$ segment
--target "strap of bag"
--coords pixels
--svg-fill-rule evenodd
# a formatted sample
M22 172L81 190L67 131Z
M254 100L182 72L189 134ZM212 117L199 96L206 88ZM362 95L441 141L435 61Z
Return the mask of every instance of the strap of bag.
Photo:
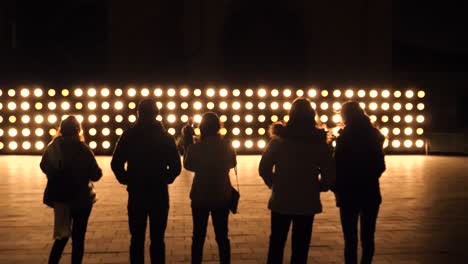
M238 166L234 167L235 176L236 176L237 189L240 194L240 189L238 179L237 167Z

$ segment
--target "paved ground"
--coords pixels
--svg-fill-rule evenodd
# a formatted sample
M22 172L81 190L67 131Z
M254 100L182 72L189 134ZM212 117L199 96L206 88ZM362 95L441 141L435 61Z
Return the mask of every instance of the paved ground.
M466 243L468 239L468 158L454 157L388 156L387 160L388 168L382 179L382 190L384 199L378 224L375 263L468 263L468 253ZM20 156L1 156L0 164L0 263L45 263L52 243L52 210L42 205L42 195L45 184L45 177L38 168L39 157ZM109 157L99 157L98 161L104 170L104 177L96 186L99 200L93 209L87 235L85 263L127 263L129 239L126 214L126 192L123 186L119 186L110 171ZM232 258L234 263L264 263L268 244L269 226L269 212L266 208L269 192L257 174L258 156L240 156L238 160L242 197L239 214L230 217L230 234L232 246ZM184 171L171 188L171 209L166 237L168 262L189 263L191 236L192 225L188 196L192 175ZM342 237L339 221L332 194L322 194L325 212L316 217L310 254L310 263L342 263ZM217 262L217 250L212 231L210 228L203 258L207 262ZM70 249L68 245L62 263L70 263ZM286 257L290 254L288 241Z

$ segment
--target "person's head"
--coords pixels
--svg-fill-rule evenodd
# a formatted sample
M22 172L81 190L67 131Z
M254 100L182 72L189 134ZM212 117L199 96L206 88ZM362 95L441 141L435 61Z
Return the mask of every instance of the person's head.
M311 103L308 99L304 98L298 98L294 100L294 101L289 112L289 120L287 123L287 127L316 127L316 111L312 108Z
M154 99L144 99L138 104L137 111L138 121L141 122L150 122L154 120L159 113L159 110Z
M358 102L354 101L351 101L344 104L343 105L341 111L341 115L343 122L345 126L364 125L372 125L370 119L367 115L365 111L363 110Z
M202 117L202 118L201 122L199 126L201 136L201 140L202 139L212 136L216 136L219 135L219 131L221 127L220 121L219 118L216 113L210 112L206 112Z
M84 137L83 136L81 123L78 120L74 115L69 115L69 116L62 120L60 124L57 132L56 137L62 136L63 137L70 138L74 138L79 140L84 141Z

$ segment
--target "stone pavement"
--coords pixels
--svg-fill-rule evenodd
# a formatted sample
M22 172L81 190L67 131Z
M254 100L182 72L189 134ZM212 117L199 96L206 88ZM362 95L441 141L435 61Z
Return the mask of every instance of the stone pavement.
M468 252L466 244L468 238L468 157L387 156L388 169L381 179L383 201L377 226L375 263L468 263ZM53 211L42 204L42 195L46 181L38 166L40 157L34 156L0 156L0 263L46 263L52 240ZM98 157L98 161L104 171L103 179L95 185L99 199L91 214L87 236L84 263L128 263L129 236L126 213L126 192L124 187L119 185L110 170L110 157ZM241 194L240 214L230 216L230 233L233 263L265 263L269 232L269 212L266 207L269 191L257 175L258 156L238 156ZM166 238L167 256L168 263L188 263L190 258L191 234L192 228L190 203L188 198L192 175L185 170L170 188L171 206ZM342 251L343 245L338 213L331 193L322 194L324 212L315 218L309 263L343 263ZM217 263L217 245L210 225L206 243L204 259L206 263ZM70 263L70 248L68 244L62 263ZM285 260L290 256L290 245L288 241Z

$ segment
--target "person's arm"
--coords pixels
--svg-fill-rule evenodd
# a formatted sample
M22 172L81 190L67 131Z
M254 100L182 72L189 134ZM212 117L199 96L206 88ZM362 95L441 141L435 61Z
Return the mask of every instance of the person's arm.
M59 172L60 172L62 166L61 157L61 153L59 147L60 147L58 141L55 140L49 144L44 152L44 153L41 159L40 166L41 169L48 179Z
M379 138L378 146L376 156L377 172L379 178L386 170L385 154L383 144L384 146L385 138L378 130L378 133L377 131Z
M236 151L233 149L231 145L229 145L229 150L228 165L229 169L235 168L237 165L236 155Z
M46 174L47 177L55 171L54 167L53 166L50 161L49 156L49 148L46 148L46 149L43 155L42 156L40 164L40 167L43 173Z
M265 151L262 155L259 166L259 174L262 178L267 186L271 189L273 184L273 178L274 174L273 170L276 163L276 156L275 151L277 143L276 140L272 140L268 145Z
M173 137L168 135L166 138L166 153L165 158L166 156L165 169L165 173L167 177L167 183L170 184L174 182L177 176L179 176L181 172L181 165L180 156L178 151Z
M102 171L97 162L93 152L92 151L87 145L83 143L83 146L88 157L88 161L89 163L88 168L88 172L89 178L90 180L95 182L100 180L102 176Z
M197 167L198 163L197 160L197 156L194 152L194 146L196 145L190 145L186 151L186 152L184 156L183 164L185 169L193 172L197 171Z
M126 148L128 138L127 133L124 133L120 138L117 143L116 147L115 147L111 162L111 168L115 175L120 184L126 185L128 183L127 172L125 169L125 164L128 160L128 153L127 146Z
M321 176L320 183L321 187L321 191L325 191L325 192L331 189L335 185L336 177L336 171L335 162L332 154L332 150L328 144L324 143L322 144L324 145L320 146L321 150L321 157L319 165L320 167Z

